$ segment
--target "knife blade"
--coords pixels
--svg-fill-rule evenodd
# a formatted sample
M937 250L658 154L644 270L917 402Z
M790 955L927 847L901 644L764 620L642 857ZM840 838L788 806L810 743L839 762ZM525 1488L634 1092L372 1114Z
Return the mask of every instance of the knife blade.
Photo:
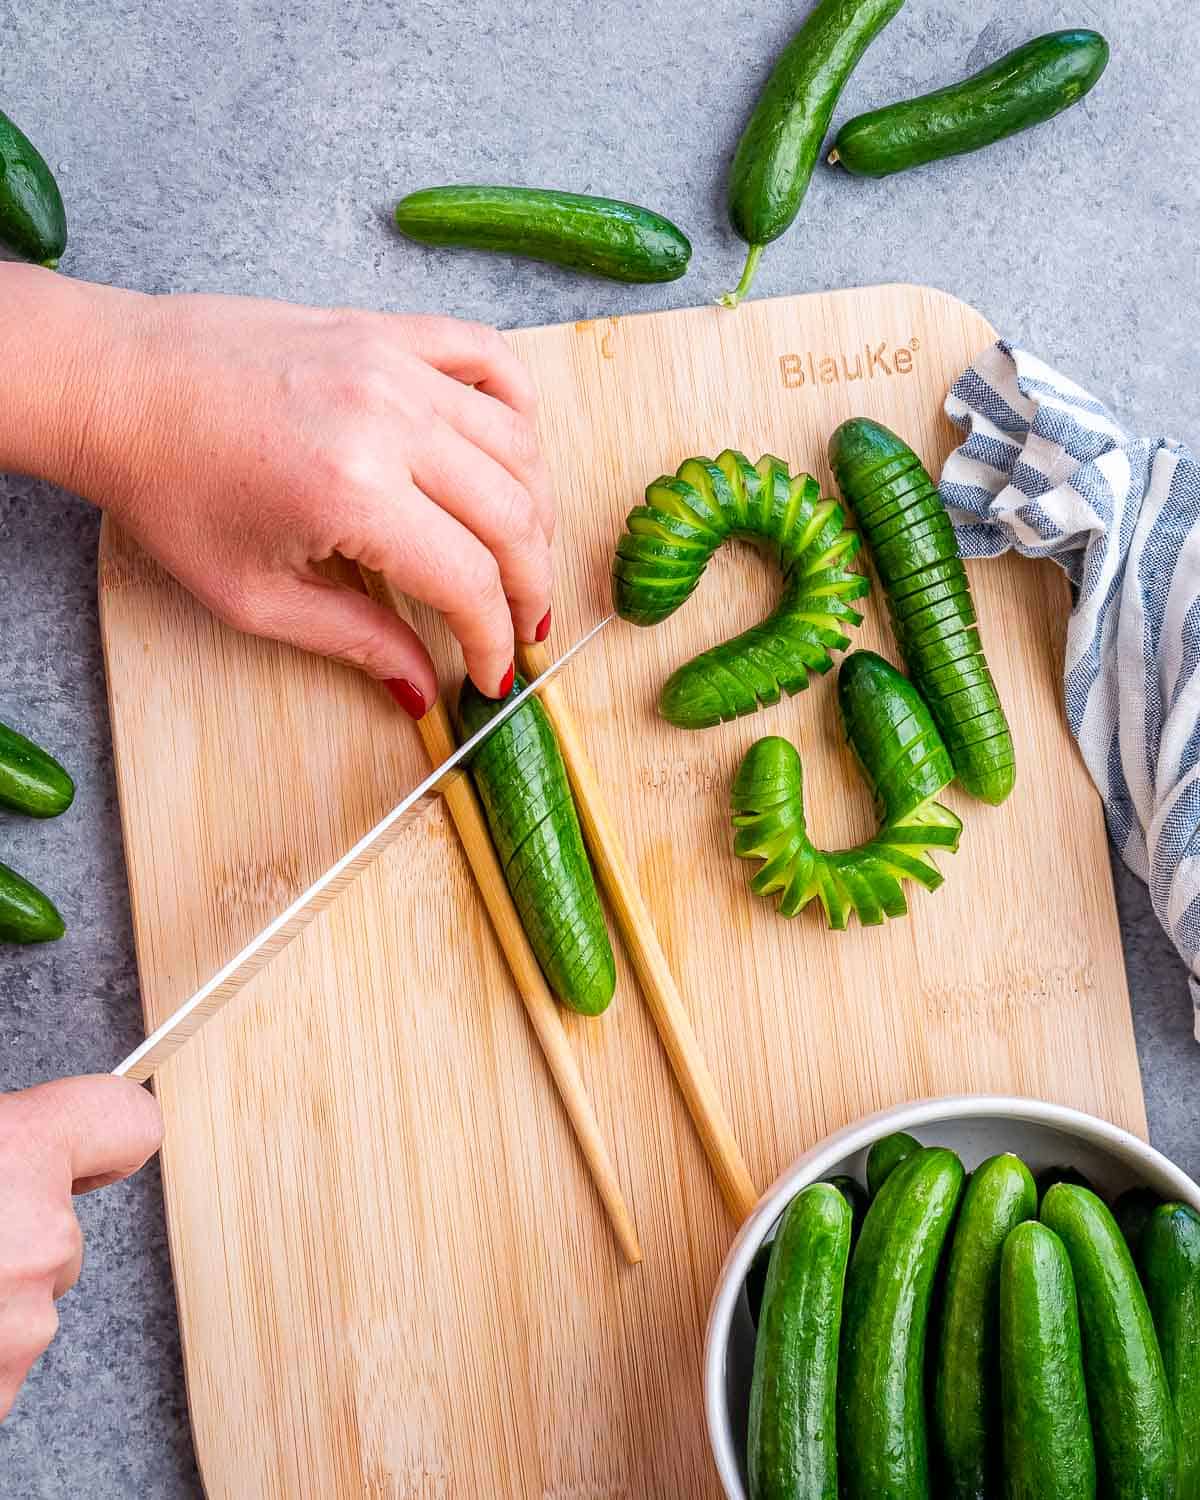
M143 1083L174 1054L325 910L360 873L376 860L405 828L426 815L435 804L434 792L441 781L463 763L493 733L615 618L611 612L577 641L439 765L312 884L155 1029L112 1072Z

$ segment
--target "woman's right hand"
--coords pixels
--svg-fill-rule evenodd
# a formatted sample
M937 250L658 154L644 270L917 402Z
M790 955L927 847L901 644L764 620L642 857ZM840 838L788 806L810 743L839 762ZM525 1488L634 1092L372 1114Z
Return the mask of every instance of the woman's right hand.
M103 1075L61 1080L0 1097L0 1422L6 1417L29 1370L52 1341L59 1325L55 1302L77 1282L82 1263L82 1235L71 1197L129 1177L159 1148L162 1124L156 1101L147 1090L127 1080Z

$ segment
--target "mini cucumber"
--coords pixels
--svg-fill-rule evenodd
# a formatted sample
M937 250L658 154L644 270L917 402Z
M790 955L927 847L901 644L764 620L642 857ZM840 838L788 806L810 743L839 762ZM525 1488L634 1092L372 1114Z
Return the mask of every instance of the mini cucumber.
M746 1276L745 1287L750 1318L757 1329L768 1269L775 1241L771 1239L760 1245L752 1260Z
M905 1161L922 1149L920 1143L912 1136L904 1132L894 1132L876 1141L869 1150L866 1161L866 1172L868 1192L871 1198L875 1198L892 1172Z
M842 1174L828 1179L831 1185L837 1188L847 1200L852 1212L852 1244L856 1242L869 1207L869 1196L862 1186L855 1178Z
M1078 1295L1086 1378L1092 1416L1100 1490L1110 1500L1175 1500L1177 1470L1176 1419L1161 1353L1147 1302L1128 1248L1110 1211L1092 1191L1072 1184L1059 1183L1048 1189L1040 1210L1041 1221L1061 1238L1070 1260Z
M1178 1500L1200 1500L1200 1214L1182 1204L1163 1204L1152 1211L1139 1238L1138 1261L1178 1421L1179 1461Z
M0 804L20 813L41 818L57 816L69 808L76 793L72 779L56 759L17 731L0 722Z
M907 1159L891 1175L870 1207L846 1280L838 1396L838 1448L843 1500L921 1500L930 1495L924 1384L927 1329L936 1270L963 1188L964 1172L957 1155L943 1148L928 1148Z
M64 935L65 927L62 918L50 899L24 878L5 864L0 863L0 942L27 944L56 940Z
M1050 1188L1060 1182L1086 1188L1095 1193L1095 1186L1088 1177L1077 1168L1070 1164L1055 1164L1039 1170L1035 1177L1039 1208Z
M967 1185L951 1241L942 1296L938 1338L934 1352L934 1377L930 1416L934 1469L939 1478L938 1493L947 1500L982 1500L998 1492L1003 1463L998 1441L1000 1418L997 1301L1004 1244L1016 1226L1037 1216L1037 1193L1030 1170L1013 1154L993 1155L974 1170Z
M850 603L867 592L867 580L848 569L860 546L856 535L845 528L841 505L821 497L817 482L806 474L790 475L783 462L766 454L754 466L741 454L728 449L715 459L691 458L672 476L662 476L646 488L645 504L631 511L616 550L612 571L614 606L622 618L646 627L666 619L693 593L713 552L730 537L756 542L783 572L783 591L776 609L760 624L694 658L673 672L660 692L659 711L673 725L692 729L710 727L756 711L806 687L811 673L826 673L832 665L832 653L850 644L845 630L862 622Z
M1101 34L1088 30L1065 30L1034 38L970 77L948 87L856 116L841 126L828 159L857 175L879 177L959 154L975 151L1050 119L1081 100L1094 87L1108 63L1109 46Z
M838 1500L836 1397L843 1294L851 1238L852 1212L844 1196L830 1184L818 1182L795 1196L783 1217L770 1260L762 1302L751 1389L747 1450L750 1500Z
M1013 788L1015 759L1012 738L982 651L965 569L958 555L954 531L933 483L914 452L888 428L862 417L839 425L829 443L829 458L842 495L856 518L886 594L897 641L916 688L925 699L953 763L958 780L973 795L992 804L1002 802ZM906 497L919 496L931 513L914 528L890 532L897 511L896 485L902 480L912 486ZM876 494L885 487L890 497L881 502Z
M596 1016L607 1008L615 988L615 962L562 758L550 723L540 702L532 697L482 743L470 760L470 769L510 892L531 945L551 989L569 1007L583 1015ZM489 700L467 678L459 702L460 730L465 740L525 686L518 677L508 698Z
M1137 1259L1141 1236L1152 1214L1162 1203L1160 1196L1144 1186L1136 1186L1122 1193L1112 1205L1113 1215L1133 1255Z
M670 220L648 209L618 200L542 189L496 186L446 186L420 190L405 197L394 210L397 226L406 236L427 245L496 251L556 264L628 284L678 280L687 270L692 248L687 238Z
M55 268L66 248L67 230L63 201L53 174L42 156L16 124L0 110L0 243L22 259Z
M820 851L808 837L803 798L803 770L798 751L781 737L764 737L750 747L738 771L731 793L735 856L763 861L749 883L755 894L778 894L778 912L790 918L817 899L832 930L843 930L852 911L863 925L877 925L908 912L902 881L912 878L931 891L943 882L931 856L934 849L956 850L962 825L954 814L934 800L954 772L926 707L910 683L875 653L855 652L845 660L839 673L839 700L845 732L875 799L882 825L874 838L847 850Z
M998 1308L1000 1400L997 1421L1003 1435L1003 1492L1009 1500L1095 1500L1097 1480L1095 1455L1085 1380L1075 1286L1070 1260L1060 1238L1037 1221L1019 1223L1005 1239L1000 1263ZM1000 1485L961 1490L979 1500L1001 1493Z
M723 305L734 307L748 291L764 246L784 233L799 211L840 94L867 46L900 8L904 0L819 0L779 58L739 141L732 164L728 194L729 214L734 231L751 247L737 288L720 299Z

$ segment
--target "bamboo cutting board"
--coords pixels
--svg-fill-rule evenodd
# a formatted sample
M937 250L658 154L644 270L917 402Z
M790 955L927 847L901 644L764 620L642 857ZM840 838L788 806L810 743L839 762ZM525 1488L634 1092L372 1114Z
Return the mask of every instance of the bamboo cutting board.
M622 1266L448 824L439 808L402 840L160 1075L168 1215L196 1445L211 1500L510 1497L604 1500L717 1496L703 1428L698 1366L708 1299L732 1230L626 963L608 1016L567 1022L647 1253L640 1269ZM811 910L789 924L746 890L747 867L731 858L727 787L744 748L763 732L786 733L802 746L813 836L827 845L866 834L870 802L837 736L833 678L750 720L689 736L656 719L656 687L675 663L764 614L778 583L750 549L725 548L685 608L653 632L614 624L563 678L758 1186L828 1131L865 1112L916 1096L959 1091L1022 1092L1090 1109L1144 1135L1145 1121L1100 807L1067 733L1058 687L1068 592L1056 569L1010 558L970 568L989 653L1018 743L1019 788L1000 810L949 795L966 828L942 891L912 894L909 920L834 936ZM223 629L110 526L101 545L101 603L130 882L147 1025L155 1024L419 779L425 764L416 732L378 688L346 670ZM543 431L562 510L554 630L565 645L608 609L608 559L624 515L649 479L697 452L769 450L828 481L825 440L843 417L864 412L897 427L936 467L953 441L940 407L948 382L994 335L978 314L939 292L889 287L522 331L511 336L543 390ZM855 644L894 652L881 603L873 602ZM421 617L448 686L459 668L443 630Z

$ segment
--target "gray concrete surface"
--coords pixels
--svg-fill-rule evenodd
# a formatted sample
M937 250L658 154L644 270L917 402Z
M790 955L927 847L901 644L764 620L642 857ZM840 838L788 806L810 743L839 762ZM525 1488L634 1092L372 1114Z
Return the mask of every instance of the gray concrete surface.
M807 7L806 0L527 1L275 0L28 0L0 4L0 105L25 124L61 177L71 223L70 274L152 290L207 289L394 309L445 310L512 326L701 302L736 280L742 253L724 219L724 170L737 133L771 59ZM1200 11L1155 0L910 1L853 79L840 115L945 82L1040 30L1095 24L1111 38L1114 61L1096 93L1062 120L977 156L872 185L820 170L799 223L765 257L757 289L763 295L893 280L933 283L974 303L1002 330L1087 383L1134 425L1200 441L1200 368L1195 317L1200 291L1200 186L1189 59L1200 51ZM139 1036L137 995L95 611L96 518L83 504L39 484L0 476L0 718L32 727L79 772L80 796L69 817L47 826L0 818L0 854L43 879L70 915L71 933L53 949L5 953L0 971L0 1089L112 1065ZM90 1249L80 1288L62 1304L63 1328L0 1434L0 1492L14 1500L85 1494L92 1500L180 1500L200 1494L189 1442L158 1176L155 1168L80 1205ZM403 191L440 180L508 180L611 193L657 206L686 226L696 247L691 275L664 288L621 288L519 263L419 251L389 231L388 209ZM1184 975L1138 884L1118 870L1118 895L1154 1140L1193 1173L1200 1173L1196 1052Z

